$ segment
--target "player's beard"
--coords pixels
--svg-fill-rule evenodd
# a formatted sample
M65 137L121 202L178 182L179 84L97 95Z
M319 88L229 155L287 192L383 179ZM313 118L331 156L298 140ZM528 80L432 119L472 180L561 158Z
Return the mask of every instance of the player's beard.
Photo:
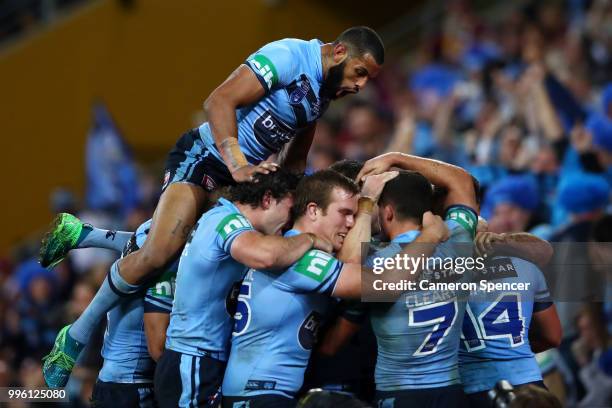
M320 90L320 95L325 98L330 99L336 99L344 95L338 95L338 91L341 89L341 85L344 78L344 69L346 64L346 60L340 64L336 66L331 67L328 71L327 78L324 80Z

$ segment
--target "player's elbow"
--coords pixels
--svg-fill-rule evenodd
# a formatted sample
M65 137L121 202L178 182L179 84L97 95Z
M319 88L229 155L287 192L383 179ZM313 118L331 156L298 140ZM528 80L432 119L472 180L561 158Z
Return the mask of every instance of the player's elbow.
M216 103L216 97L214 93L214 92L209 95L209 97L204 101L203 106L203 110L206 116L206 117L210 117L211 112L214 111L214 107Z

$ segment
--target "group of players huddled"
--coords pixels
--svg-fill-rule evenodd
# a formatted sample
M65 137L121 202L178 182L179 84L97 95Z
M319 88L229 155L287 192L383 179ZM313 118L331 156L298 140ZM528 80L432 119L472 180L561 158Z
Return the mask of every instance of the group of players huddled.
M488 278L504 282L531 282L529 292L501 294L481 302L454 291L439 293L416 291L388 302L360 303L372 275L368 261L362 263L362 243L384 241L374 256L471 256L473 241L481 252L491 251L490 241L501 240L510 246L528 241L544 248L547 244L527 235L499 237L486 232L486 223L479 219L478 185L466 171L451 164L392 152L361 163L341 160L329 169L302 176L317 121L332 100L360 90L379 71L384 60L384 47L378 35L367 27L351 27L331 43L286 39L269 43L247 58L204 102L209 121L183 135L168 156L162 195L153 217L134 232L109 233L61 213L44 240L40 255L43 266L54 267L72 249L95 246L122 251L90 305L74 323L62 329L42 368L48 387L63 387L92 332L106 314L107 326L102 353L104 360L91 400L95 407L137 407L293 407L299 402L308 366L324 355L333 356L369 318L377 343L373 401L379 407L488 406L487 392L500 380L546 392L533 353L557 346L561 336L559 321L537 262L546 262L546 251L534 251L522 257L497 251L488 255ZM318 381L314 376L307 385L364 397L363 389L338 377ZM396 270L385 272L390 279L415 280L428 271ZM468 274L450 277L458 282ZM365 358L362 351L350 358Z

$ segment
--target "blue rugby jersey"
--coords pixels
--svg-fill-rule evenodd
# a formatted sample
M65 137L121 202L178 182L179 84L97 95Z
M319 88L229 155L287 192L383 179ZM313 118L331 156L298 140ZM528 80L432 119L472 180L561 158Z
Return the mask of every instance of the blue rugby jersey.
M321 57L321 41L315 39L308 41L297 39L284 39L267 44L246 59L245 65L252 70L267 92L264 97L253 104L237 109L238 141L241 149L249 163L256 164L276 153L301 130L317 120L328 107L329 100L319 97L319 91L323 81L323 71ZM201 136L207 147L216 158L223 162L222 158L215 144L209 124L206 122L199 127Z
M223 361L227 360L227 356L232 327L232 305L231 298L233 288L237 288L248 268L233 259L230 253L232 243L242 233L254 230L247 218L243 216L235 205L227 200L220 198L217 206L202 215L186 244L180 259L176 281L175 297L166 338L166 348L179 352L195 356L210 356Z
M155 363L149 355L144 328L143 314L147 311L150 302L156 305L157 311L169 313L172 305L173 291L177 265L173 264L147 291L145 297L137 297L126 302L121 303L107 313L107 324L102 351L104 361L98 377L101 381L119 383L152 383L155 367ZM136 243L138 247L142 246L149 231L151 220L140 225L136 232Z
M376 390L381 391L392 391L416 389L437 388L460 383L458 368L458 351L462 320L465 312L466 302L458 299L462 294L455 291L440 292L426 291L405 292L395 303L373 304L370 308L371 323L378 342L378 353L375 372ZM473 239L477 223L477 214L472 210L463 206L453 206L447 211L446 222L451 232L449 240L439 244L431 257L454 258L459 256L468 257L472 255L470 245ZM393 257L402 250L401 244L408 244L418 237L420 231L409 231L396 237L389 246L376 252L373 257ZM454 274L453 281L465 281L472 278L467 270L463 275Z
M319 250L310 250L297 262L280 273L255 270L250 270L245 277L239 294L230 356L222 388L223 396L252 396L264 394L278 394L293 397L301 387L308 361L324 317L332 301L330 297L344 264L331 255ZM297 235L299 231L291 230L285 236Z
M477 292L471 294L463 325L462 341L459 355L461 378L465 393L473 393L489 390L500 380L505 379L514 385L518 385L542 380L541 372L530 347L528 336L532 313L546 309L552 305L549 292L543 274L536 265L520 258L499 256L490 260L482 274L481 279L497 283L530 283L528 290L490 293L485 294Z

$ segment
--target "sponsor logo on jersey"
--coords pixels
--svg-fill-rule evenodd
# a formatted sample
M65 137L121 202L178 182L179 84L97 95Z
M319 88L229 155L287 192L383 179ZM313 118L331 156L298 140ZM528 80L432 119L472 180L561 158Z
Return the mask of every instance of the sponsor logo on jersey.
M269 90L278 83L278 79L277 70L269 59L263 55L259 54L250 59L249 61L256 69L259 73L265 82Z
M176 274L172 271L168 271L162 275L162 276L155 284L150 290L150 294L156 297L162 297L172 299L174 298L175 289L176 285Z
M238 281L233 283L227 295L226 300L226 310L229 316L233 318L237 308L238 297L240 293L240 288L243 281Z
M513 263L511 258L505 257L501 257L488 260L485 264L485 269L477 271L482 275L489 280L495 280L505 278L513 278L518 277L518 274Z
M274 390L276 386L276 381L262 380L248 380L245 386L245 390L247 391L266 390ZM246 404L245 408L248 408L249 401L247 401L247 406Z
M235 231L243 229L253 229L250 223L243 215L236 213L226 216L218 225L216 230L221 236L224 241L230 234L231 234Z
M254 133L258 141L260 141L267 149L277 152L289 141L295 136L295 131L287 125L274 116L271 112L267 110L255 120L253 127Z
M319 250L310 250L299 260L295 268L298 273L313 279L319 282L322 282L334 263L334 259L331 255Z
M312 311L305 319L301 325L299 329L298 335L298 339L300 346L306 350L312 350L318 339L319 332L323 321L323 315L315 311Z

